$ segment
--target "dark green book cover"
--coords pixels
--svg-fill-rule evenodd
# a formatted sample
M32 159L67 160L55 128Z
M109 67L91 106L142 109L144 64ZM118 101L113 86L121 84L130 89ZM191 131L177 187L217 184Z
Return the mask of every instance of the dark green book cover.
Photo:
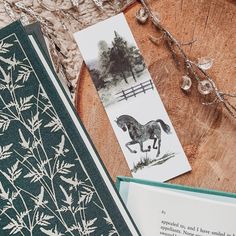
M25 29L28 35L31 35L36 38L36 39L40 45L40 46L47 57L50 58L50 56L45 39L39 22L34 22L34 23L24 26Z
M139 234L115 189L95 150L60 83L51 70L36 41L30 41L20 22L16 22L0 30L0 235L41 235L60 236L64 235L83 236L101 235L106 236L119 235L126 236Z

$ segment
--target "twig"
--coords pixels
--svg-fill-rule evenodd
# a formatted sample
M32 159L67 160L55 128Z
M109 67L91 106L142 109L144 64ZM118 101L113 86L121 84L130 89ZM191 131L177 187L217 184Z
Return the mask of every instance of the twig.
M194 40L185 44L181 43L167 30L165 28L160 22L160 21L157 16L153 13L147 1L148 0L139 0L139 1L143 6L147 13L151 19L152 22L161 33L164 38L166 42L167 48L169 49L176 64L179 68L180 63L179 56L184 62L184 64L187 75L192 76L190 77L198 82L202 81L200 80L205 80L209 81L212 86L214 94L215 94L215 99L213 102L207 103L202 103L205 105L210 105L218 103L222 103L225 108L229 113L232 117L236 119L236 107L231 103L227 100L226 101L225 96L231 97L232 98L236 98L236 94L231 94L222 92L217 86L216 84L209 74L204 70L196 63L192 61L184 51L182 48L183 45L188 45L193 43L197 40Z
M191 45L197 41L197 39L195 39L188 42L182 43L181 44L182 46Z

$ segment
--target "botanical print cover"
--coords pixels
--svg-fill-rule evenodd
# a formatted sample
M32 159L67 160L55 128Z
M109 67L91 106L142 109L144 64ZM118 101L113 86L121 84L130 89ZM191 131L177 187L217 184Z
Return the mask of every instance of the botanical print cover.
M165 181L191 170L190 166L177 136L155 86L129 27L123 14L120 14L95 25L78 32L74 36L90 72L92 79L109 118L119 143L132 173L134 177L138 178L161 181Z
M83 128L77 118L66 95L50 69L45 69L28 38L21 24L16 22L0 31L0 235L39 235L60 236L64 235L81 236L99 235L108 236L122 235L124 236L139 235L129 216L116 192ZM53 85L58 84L58 91Z

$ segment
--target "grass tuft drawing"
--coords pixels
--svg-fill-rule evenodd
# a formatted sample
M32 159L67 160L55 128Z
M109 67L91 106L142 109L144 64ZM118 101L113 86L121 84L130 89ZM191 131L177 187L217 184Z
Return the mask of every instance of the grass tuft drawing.
M147 156L141 159L140 160L137 164L136 163L131 171L132 173L136 173L137 171L142 169L146 167L156 166L157 165L161 165L163 164L170 159L174 157L175 157L175 153L168 153L164 154L161 158L157 158L153 159Z

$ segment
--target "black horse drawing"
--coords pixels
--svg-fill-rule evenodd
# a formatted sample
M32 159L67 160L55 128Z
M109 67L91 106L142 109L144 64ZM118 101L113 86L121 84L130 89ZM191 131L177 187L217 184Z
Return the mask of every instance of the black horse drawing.
M140 146L140 150L143 152L148 152L151 150L151 146L148 146L148 149L144 149L143 144L143 142L148 141L146 140L150 139L154 140L153 145L153 149L159 149L157 150L157 154L156 156L158 157L160 153L161 141L161 127L167 134L171 134L170 126L166 124L163 120L159 119L155 121L150 121L146 124L144 125L140 124L137 120L132 117L128 115L122 115L115 121L120 128L125 132L128 130L130 137L132 140L125 145L129 150L132 153L137 153L137 151L132 149L128 146L133 145L138 143ZM156 144L158 140L158 146L157 148Z

